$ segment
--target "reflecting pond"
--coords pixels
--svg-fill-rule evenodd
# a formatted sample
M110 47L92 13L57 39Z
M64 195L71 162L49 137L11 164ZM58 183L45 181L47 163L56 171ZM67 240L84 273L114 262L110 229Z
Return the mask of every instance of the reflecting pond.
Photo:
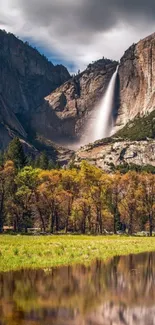
M82 265L40 270L25 270L0 274L0 325L129 325L155 325L155 253L146 253L148 254L132 255L125 257L116 257L106 263L102 261L96 261L88 267Z

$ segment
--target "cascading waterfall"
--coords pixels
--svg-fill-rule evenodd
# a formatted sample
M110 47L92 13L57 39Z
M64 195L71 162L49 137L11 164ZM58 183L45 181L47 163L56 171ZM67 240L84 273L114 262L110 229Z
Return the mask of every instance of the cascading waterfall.
M118 69L118 65L117 68L113 75L111 79L107 90L101 102L97 111L97 115L94 127L94 141L110 136L114 125L113 110L114 98L116 81L117 77Z
M86 125L85 132L81 140L80 145L82 146L91 142L107 137L111 135L114 124L113 110L115 90L116 83L118 70L118 65L117 68L112 77L108 86L107 90L102 99L98 107L99 108L96 108L91 117L89 120L88 124Z

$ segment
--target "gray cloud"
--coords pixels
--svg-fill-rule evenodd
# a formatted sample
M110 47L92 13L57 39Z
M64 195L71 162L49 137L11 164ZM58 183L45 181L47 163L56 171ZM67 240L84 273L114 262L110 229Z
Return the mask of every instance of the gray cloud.
M61 31L62 33L68 31L69 33L84 28L84 31L91 33L92 32L104 31L110 29L116 25L121 22L135 23L140 22L143 24L147 24L150 23L150 19L153 23L155 20L155 0L132 0L128 1L122 0L87 0L79 1L75 0L69 1L61 0L46 0L42 1L34 0L18 0L19 4L23 10L24 15L27 15L28 20L30 18L38 24L42 23L46 26L50 24L52 25L52 21L58 22L58 28L60 23L62 28Z
M35 40L39 41L45 45L48 49L53 48L67 58L77 63L78 66L86 63L103 55L114 58L118 58L126 47L132 42L138 41L138 39L154 31L155 23L155 0L129 0L61 0L14 0L14 7L11 3L11 0L8 0L8 6L7 11L10 11L11 18L10 18L12 30L17 32L21 35L28 36ZM5 0L0 0L0 4L2 9L2 15L0 12L0 21L4 21L4 14L6 10ZM14 16L11 12L12 8L14 11Z

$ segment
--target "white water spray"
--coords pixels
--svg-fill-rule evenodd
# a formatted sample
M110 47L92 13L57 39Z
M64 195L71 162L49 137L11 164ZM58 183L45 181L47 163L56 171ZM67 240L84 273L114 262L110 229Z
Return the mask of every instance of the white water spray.
M108 86L108 88L99 106L97 113L96 121L94 127L94 141L110 136L114 125L113 113L113 109L115 89L117 75L118 71L118 66L112 77Z
M113 110L115 89L116 82L118 70L118 65L117 68L112 77L108 86L107 90L102 99L98 107L93 113L92 118L90 118L88 123L86 127L86 131L81 140L81 145L84 145L94 141L102 139L111 135L114 124Z

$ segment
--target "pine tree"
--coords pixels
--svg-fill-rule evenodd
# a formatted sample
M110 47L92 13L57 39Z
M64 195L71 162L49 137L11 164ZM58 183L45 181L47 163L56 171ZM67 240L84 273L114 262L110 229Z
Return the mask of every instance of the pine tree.
M48 169L50 170L55 169L55 164L52 159L50 159L48 165Z
M2 167L4 164L4 159L5 161L4 157L4 153L2 152L0 152L0 166Z
M35 160L35 164L34 164L36 168L39 168L44 170L48 170L49 168L49 159L46 153L47 152L40 152L42 153L38 156L37 156Z
M15 137L10 143L8 147L6 155L7 159L12 160L14 163L16 168L19 169L23 168L26 164L26 156L25 156L23 148L21 143L18 137Z
M59 162L57 161L55 165L55 169L59 170L60 168L61 167Z
M47 155L46 152L42 152L40 155L40 166L39 166L41 169L46 170L48 169L49 160Z
M26 165L29 166L35 167L35 161L33 157L32 156L28 156L26 160Z
M40 157L38 154L35 158L34 163L34 168L40 168Z

